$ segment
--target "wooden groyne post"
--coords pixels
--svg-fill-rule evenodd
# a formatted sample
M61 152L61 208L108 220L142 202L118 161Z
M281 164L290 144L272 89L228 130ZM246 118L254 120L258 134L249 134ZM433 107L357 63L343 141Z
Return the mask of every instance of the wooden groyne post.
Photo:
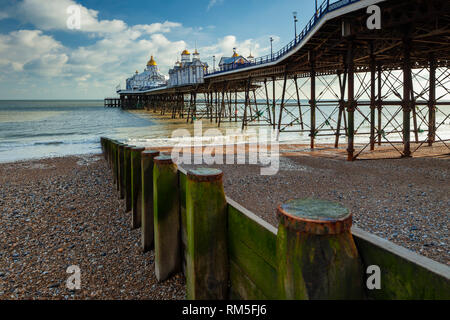
M125 160L125 150L126 144L120 144L118 147L118 155L119 159L118 172L118 181L119 195L119 199L124 199L125 197L125 188L124 190L125 182L125 168L124 164Z
M186 183L186 210L187 248L186 275L187 299L227 299L228 276L227 229L227 204L223 188L222 178L223 174L221 170L205 168L201 168L188 171Z
M132 227L133 229L141 227L141 216L142 198L141 167L141 153L146 149L141 147L135 147L130 150L131 160L131 191Z
M364 283L362 277L362 265L350 229L352 222L352 216L348 209L334 202L312 199L293 199L278 207L279 225L277 239L277 250L279 293L281 299L362 299L364 295Z
M130 212L131 210L131 149L135 147L134 145L127 145L124 149L124 185L125 207L125 212Z
M142 215L141 220L141 245L144 252L149 250L153 247L154 234L153 193L153 182L154 158L159 156L160 152L153 150L146 150L141 153L141 178L142 198L141 211Z
M153 175L154 189L154 235L155 257L155 273L158 281L166 280L169 276L179 271L181 264L180 218L178 171L177 165L172 161L171 156L165 155L161 155L154 158L154 171Z

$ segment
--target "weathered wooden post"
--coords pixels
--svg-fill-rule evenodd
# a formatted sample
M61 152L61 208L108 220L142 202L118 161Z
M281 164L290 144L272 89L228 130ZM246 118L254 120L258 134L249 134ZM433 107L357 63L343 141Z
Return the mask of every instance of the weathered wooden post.
M141 206L142 202L141 197L141 153L146 149L142 147L135 147L131 149L131 194L132 216L132 220L131 225L132 229L139 228L141 225Z
M277 212L279 219L279 223L277 239L277 252L279 295L281 299L360 299L364 298L362 266L350 229L352 222L352 216L349 210L339 204L323 200L309 199L296 199L279 206Z
M112 140L111 149L111 159L112 167L111 165L113 180L114 183L117 183L117 147L119 143L117 140Z
M178 168L169 155L161 155L154 158L154 171L153 175L154 189L154 233L155 255L155 273L158 281L162 281L168 278L172 274L180 270L181 260L180 225L180 214L178 176Z
M228 272L227 231L227 204L223 188L222 178L223 174L221 170L205 168L200 168L188 171L186 185L186 202L187 246L186 276L187 294L187 299L227 299Z
M104 146L105 152L104 157L105 155L105 160L108 160L108 141L109 139L105 137L104 140Z
M109 165L109 138L105 138L105 160L107 161L108 167Z
M113 166L113 153L114 141L113 139L109 139L108 142L108 152L109 166L112 172Z
M125 144L118 142L116 147L115 154L116 159L115 163L116 163L115 173L116 177L116 189L119 193L120 191L120 186L121 182L120 175L120 168L121 162L120 155L121 157L120 148Z
M135 147L136 146L132 146L128 145L124 148L124 191L125 201L126 205L125 212L127 212L131 211L131 149Z
M100 137L100 142L103 156L105 156L105 137Z
M119 178L118 176L119 184L118 182L119 188L119 199L124 199L125 195L124 184L125 186L125 168L124 164L125 160L125 150L126 144L121 144L118 149L119 163L119 169L118 167L119 174Z
M153 180L154 158L159 156L160 152L153 150L146 150L141 153L141 172L142 194L142 204L141 211L142 215L141 220L141 245L144 252L145 252L151 249L153 245L154 235L153 194Z

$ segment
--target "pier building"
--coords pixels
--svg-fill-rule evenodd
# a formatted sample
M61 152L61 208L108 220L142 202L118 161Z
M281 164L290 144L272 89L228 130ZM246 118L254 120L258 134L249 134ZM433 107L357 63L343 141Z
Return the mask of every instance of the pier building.
M126 90L139 91L145 90L162 86L165 86L167 83L165 76L159 72L156 61L154 59L152 55L150 59L147 63L146 68L141 74L136 69L136 73L131 77L126 80Z
M235 69L241 66L243 66L249 63L249 60L236 52L236 48L233 48L233 55L230 57L222 57L219 62L219 67L220 71L225 71ZM247 58L253 59L253 58L250 53L250 56Z
M191 54L186 48L181 54L181 62L179 61L176 62L174 68L169 70L169 80L168 85L169 87L187 85L203 83L204 81L204 75L206 74L208 67L208 63L200 61L200 55L196 48L192 56L192 61L191 58Z

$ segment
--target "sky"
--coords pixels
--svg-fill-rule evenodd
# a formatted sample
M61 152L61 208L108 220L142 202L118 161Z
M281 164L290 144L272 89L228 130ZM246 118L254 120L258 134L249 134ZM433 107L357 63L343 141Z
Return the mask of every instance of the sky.
M137 71L142 72L149 58L153 55L161 72L166 75L185 48L191 51L197 48L203 61L212 66L212 56L216 55L216 62L223 56L230 56L234 47L244 56L251 54L256 57L270 53L270 37L274 37L273 48L275 52L294 38L293 10L298 12L297 30L301 30L314 13L314 0L279 0L275 1L257 0L242 1L238 0L164 1L146 0L122 1L100 0L0 0L0 99L100 99L115 95L116 86L125 87L125 79ZM80 28L68 28L74 21L72 8L80 8Z

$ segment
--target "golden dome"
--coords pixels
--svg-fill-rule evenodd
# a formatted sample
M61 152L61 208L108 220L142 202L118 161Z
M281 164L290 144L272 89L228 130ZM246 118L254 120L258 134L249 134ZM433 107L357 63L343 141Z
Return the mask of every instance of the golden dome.
M153 56L150 57L152 58L148 61L147 66L156 66L157 64L153 58Z
M233 57L238 57L239 56L235 50L234 53L232 56Z
M186 48L182 53L182 55L190 55L190 53Z
M138 74L138 70L137 69L135 73Z

